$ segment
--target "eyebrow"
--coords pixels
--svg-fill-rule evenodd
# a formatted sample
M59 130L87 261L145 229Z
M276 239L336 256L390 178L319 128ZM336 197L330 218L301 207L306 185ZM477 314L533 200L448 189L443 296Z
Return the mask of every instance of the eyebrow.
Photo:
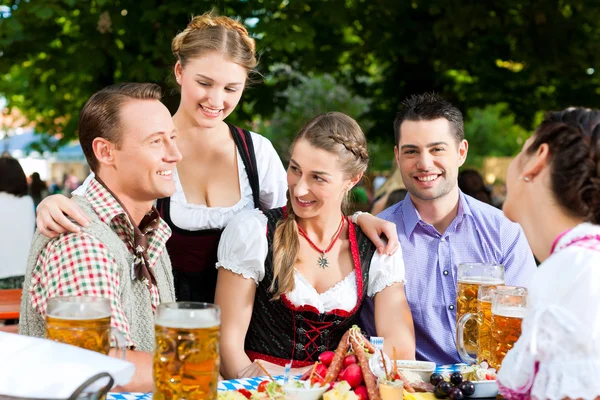
M213 82L215 80L207 76L200 74L196 74L196 76L208 81ZM226 86L238 86L243 85L243 82L230 82L232 83L227 83Z
M448 146L448 143L443 141L438 141L440 142L436 142L430 143L425 146L426 148L430 148L442 145L444 145ZM418 149L419 147L415 145L410 144L406 144L401 146L401 150L408 149Z
M154 138L155 137L165 135L169 133L164 131L163 131L159 131L150 134L146 136L145 140L149 140ZM173 129L170 133L172 134L177 133L177 129Z
M327 172L323 171L309 171L312 173L318 175L322 175L331 176L331 174ZM294 164L295 166L300 167L300 166L295 160L291 159L290 160L290 164Z

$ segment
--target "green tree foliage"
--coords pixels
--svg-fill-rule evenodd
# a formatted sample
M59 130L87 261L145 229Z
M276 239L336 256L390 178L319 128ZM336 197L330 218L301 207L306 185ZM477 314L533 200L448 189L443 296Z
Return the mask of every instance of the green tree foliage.
M339 84L330 74L307 76L287 71L297 83L290 86L281 93L285 101L285 107L276 109L269 123L261 132L271 140L279 154L285 159L291 143L296 133L314 116L330 111L337 111L355 117L365 132L373 124L369 121L359 118L369 110L370 101L354 95L347 88Z
M487 156L515 156L521 149L525 140L529 137L530 133L515 123L515 115L509 111L508 103L497 103L499 104L489 105L483 108L474 108L469 111L465 125L465 137L469 144L469 154L467 160L468 166L480 168L483 162L483 158Z
M464 109L505 102L521 126L529 126L537 110L559 109L573 104L600 107L600 53L600 9L596 0L511 0L467 2L459 0L228 0L195 2L146 0L50 0L46 1L4 0L7 8L0 9L0 94L6 96L10 107L18 107L28 118L38 121L40 131L63 131L67 137L72 137L78 111L87 97L101 87L114 82L128 80L157 82L167 88L173 57L170 52L170 42L175 33L184 28L190 17L215 7L222 15L241 16L256 38L261 61L260 72L269 80L271 66L282 62L301 74L329 74L356 95L370 100L372 105L366 118L374 122L369 138L379 137L392 143L391 123L400 101L410 94L435 90ZM239 108L233 119L248 121L259 116L267 120L276 109L285 109L286 96L277 96L298 80L284 76L265 85L257 85L245 94L245 106ZM177 101L176 95L170 99L171 109Z

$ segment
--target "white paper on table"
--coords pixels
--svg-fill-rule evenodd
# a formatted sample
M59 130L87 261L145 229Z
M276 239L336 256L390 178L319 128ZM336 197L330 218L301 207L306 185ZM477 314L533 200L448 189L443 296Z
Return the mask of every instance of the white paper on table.
M0 332L0 394L18 397L53 399L66 399L82 384L88 379L101 372L108 372L114 379L116 385L126 385L131 379L135 369L134 364L99 353L49 340L8 333ZM100 389L108 383L108 377L90 386L88 390L92 392Z

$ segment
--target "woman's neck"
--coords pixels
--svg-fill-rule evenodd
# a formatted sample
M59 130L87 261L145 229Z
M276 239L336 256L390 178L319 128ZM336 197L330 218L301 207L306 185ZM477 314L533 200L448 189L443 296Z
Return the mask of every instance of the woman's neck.
M317 245L321 244L325 247L329 245L332 239L336 234L340 228L343 215L340 211L336 212L333 212L326 215L322 214L314 217L304 219L296 216L296 220L299 226L313 241Z
M547 259L550 255L554 241L560 234L575 227L585 220L580 217L575 217L564 212L560 206L553 204L539 204L519 221L525 233L526 237L533 252L537 259L541 262Z
M201 142L204 146L209 145L214 140L219 140L221 135L220 134L223 130L224 125L226 125L224 121L210 128L202 127L198 125L194 119L186 115L184 111L180 108L173 116L173 122L177 130L178 137L181 142Z

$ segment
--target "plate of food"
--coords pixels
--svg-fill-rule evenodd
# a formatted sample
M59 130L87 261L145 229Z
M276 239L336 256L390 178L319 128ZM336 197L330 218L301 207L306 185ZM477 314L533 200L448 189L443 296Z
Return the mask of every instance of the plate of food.
M456 372L444 374L436 373L432 374L430 378L430 382L434 387L434 393L437 398L443 398L447 397L451 399L462 398L493 398L497 396L498 392L497 377L495 369L489 367L485 362L479 365L465 366L460 372Z

